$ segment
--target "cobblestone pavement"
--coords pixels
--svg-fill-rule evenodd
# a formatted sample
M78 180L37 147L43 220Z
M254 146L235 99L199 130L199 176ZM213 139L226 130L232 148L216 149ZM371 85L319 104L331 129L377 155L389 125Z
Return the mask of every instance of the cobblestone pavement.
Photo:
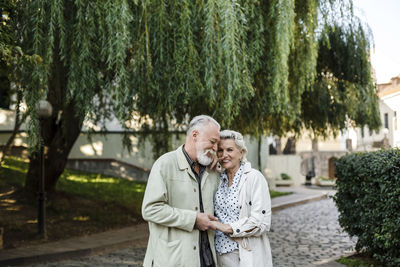
M272 231L269 235L272 251L274 266L279 267L298 266L313 266L316 264L321 263L328 259L336 258L347 253L352 252L357 239L350 239L348 235L342 231L337 220L339 214L335 205L332 199L323 200L293 207L274 213L272 219Z
M355 240L349 238L347 234L341 232L340 227L337 221L338 213L333 201L329 199L319 201L293 207L274 213L272 219L272 231L269 235L272 251L274 266L277 267L305 266L303 267L313 266L326 260L351 252L355 244ZM134 248L120 250L107 254L57 262L31 265L40 267L61 266L65 267L86 266L140 266L144 257L145 251L145 247Z

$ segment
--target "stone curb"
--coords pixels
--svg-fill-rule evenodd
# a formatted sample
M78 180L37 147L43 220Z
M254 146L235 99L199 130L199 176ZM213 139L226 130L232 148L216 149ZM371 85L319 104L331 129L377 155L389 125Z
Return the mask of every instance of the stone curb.
M53 261L66 260L75 257L81 257L110 252L129 247L142 247L146 245L148 236L148 232L147 223L137 225L117 230L113 230L84 237L80 237L48 243L37 246L5 250L0 250L0 266L11 266ZM287 201L273 205L270 209L274 212L291 207L327 198L327 194L319 194L312 196L300 197L295 201Z
M289 201L272 205L271 210L273 212L292 207L299 205L324 199L325 199L329 196L326 194L318 194L320 195L309 196L296 201Z

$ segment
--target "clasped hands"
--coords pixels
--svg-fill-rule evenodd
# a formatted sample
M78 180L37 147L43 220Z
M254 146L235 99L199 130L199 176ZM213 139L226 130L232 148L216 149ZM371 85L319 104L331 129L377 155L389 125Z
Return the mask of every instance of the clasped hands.
M196 222L195 224L196 228L202 231L205 231L209 229L216 230L218 230L227 234L229 234L233 233L233 231L232 227L228 224L224 224L218 221L218 218L214 216L204 213L197 213L196 218Z

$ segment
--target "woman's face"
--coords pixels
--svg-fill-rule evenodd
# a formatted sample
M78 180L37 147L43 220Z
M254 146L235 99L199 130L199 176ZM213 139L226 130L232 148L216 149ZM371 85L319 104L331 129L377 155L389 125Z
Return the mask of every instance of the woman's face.
M232 169L233 170L234 170L240 166L240 160L242 159L243 153L243 152L239 150L235 143L236 142L232 139L221 139L218 145L218 149L217 154L219 161L222 167L228 170Z

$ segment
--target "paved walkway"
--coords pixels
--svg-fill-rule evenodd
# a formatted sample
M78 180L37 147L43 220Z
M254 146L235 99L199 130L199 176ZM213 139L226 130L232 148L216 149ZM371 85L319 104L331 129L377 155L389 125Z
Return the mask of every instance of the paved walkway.
M339 214L333 201L331 198L293 207L277 212L272 216L272 231L269 235L272 251L274 266L290 267L293 266L314 266L323 265L341 256L352 252L356 242L356 239L350 239L346 233L342 232L337 220ZM332 262L330 266L334 266Z
M342 266L331 260L349 252L356 243L341 232L337 221L338 213L331 198L326 200L326 196L335 191L318 188L291 187L277 189L281 191L295 191L292 195L272 199L272 208L274 213L272 219L272 231L269 235L274 259L274 266ZM49 267L49 266L141 266L145 251L148 235L147 223L136 226L93 235L40 245L34 247L0 251L0 266L17 265Z

